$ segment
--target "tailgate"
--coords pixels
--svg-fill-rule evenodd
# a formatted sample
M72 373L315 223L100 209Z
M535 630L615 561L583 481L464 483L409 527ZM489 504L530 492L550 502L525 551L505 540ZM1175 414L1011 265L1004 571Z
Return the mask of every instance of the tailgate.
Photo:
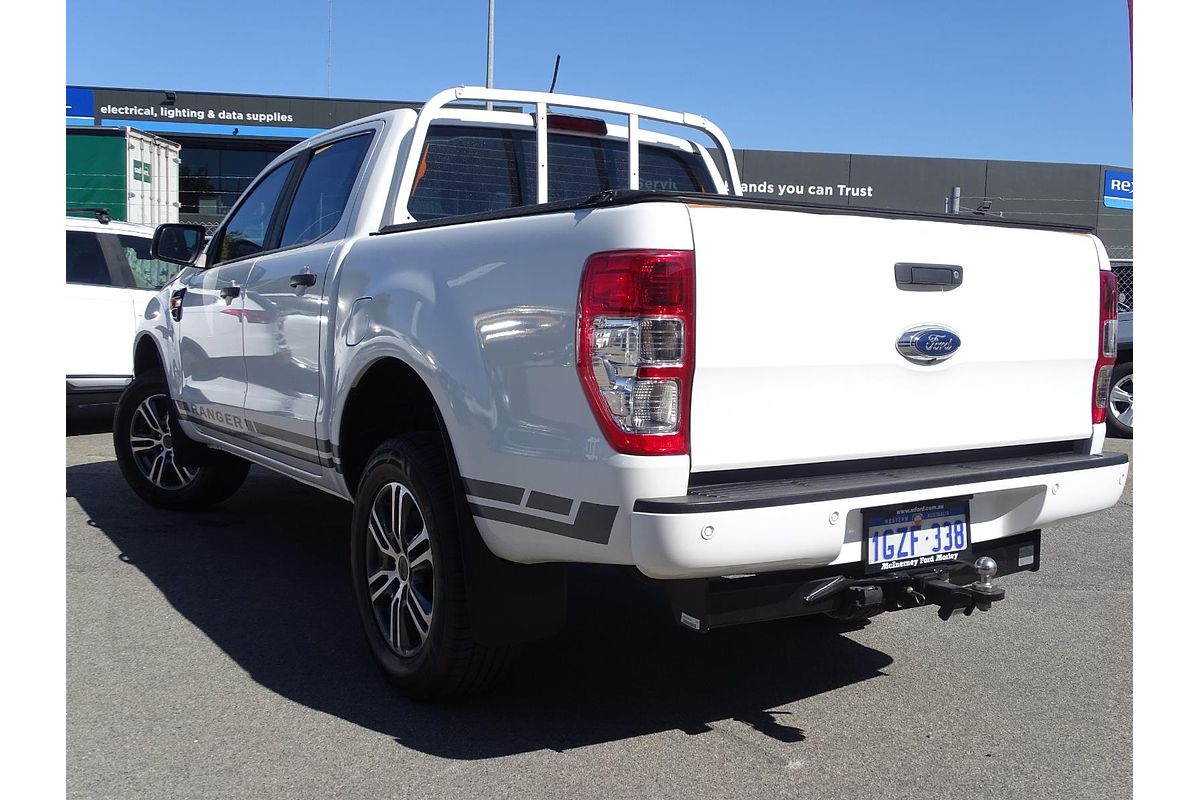
M692 471L830 461L1087 438L1091 435L1091 391L1098 344L1098 252L1088 234L936 221L812 213L759 208L691 206L696 259L696 363L691 412ZM896 348L902 333L929 325L956 333L962 344L952 356L937 364L912 364ZM948 291L902 291L897 282L896 263L952 265L961 269L961 284Z

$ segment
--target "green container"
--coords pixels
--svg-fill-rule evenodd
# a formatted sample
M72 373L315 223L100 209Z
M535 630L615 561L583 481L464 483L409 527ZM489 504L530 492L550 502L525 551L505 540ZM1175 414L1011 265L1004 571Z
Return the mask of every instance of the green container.
M130 128L80 127L67 126L66 131L66 208L106 208L114 220L146 224L178 221L178 174L180 145Z

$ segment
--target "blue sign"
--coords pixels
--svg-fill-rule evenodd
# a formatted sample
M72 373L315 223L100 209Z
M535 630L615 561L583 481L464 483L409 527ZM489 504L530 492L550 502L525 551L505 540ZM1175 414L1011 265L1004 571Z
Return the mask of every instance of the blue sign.
M66 86L66 117L71 118L85 118L92 121L95 117L94 108L94 95L92 90L86 88Z
M1127 171L1105 170L1104 179L1103 203L1105 207L1127 209L1133 209L1133 173Z

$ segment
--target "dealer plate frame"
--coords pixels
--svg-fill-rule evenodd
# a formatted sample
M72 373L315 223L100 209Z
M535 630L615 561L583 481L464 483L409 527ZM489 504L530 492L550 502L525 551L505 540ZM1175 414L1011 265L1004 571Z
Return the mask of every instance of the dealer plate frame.
M929 568L934 569L939 567L952 565L958 561L969 560L973 554L974 542L972 534L971 510L970 505L973 495L963 495L954 497L912 501L862 509L861 514L861 555L860 562L864 575L885 574L899 570ZM966 528L966 545L964 549L955 551L952 559L935 560L924 563L909 564L905 563L885 569L879 563L871 564L869 558L871 520L877 518L881 518L903 510L921 506L940 506L951 508L958 504L962 505ZM911 558L904 558L904 562L911 561Z

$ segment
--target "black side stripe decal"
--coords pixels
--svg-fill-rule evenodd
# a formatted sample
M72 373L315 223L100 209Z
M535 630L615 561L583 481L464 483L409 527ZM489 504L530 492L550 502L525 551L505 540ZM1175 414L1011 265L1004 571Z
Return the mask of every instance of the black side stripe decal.
M317 440L313 437L307 436L264 424L260 422L246 419L247 426L257 433L278 440L283 441L312 449L315 441L317 451L325 453L332 453L332 444L327 440Z
M540 530L562 536L600 544L607 545L618 509L618 507L582 502L574 523L563 522L527 514L514 510L468 503L472 514L482 518Z
M476 479L463 478L464 483L467 493L473 496L515 505L520 505L524 496L524 488Z
M180 413L189 423L215 432L221 435L241 440L306 462L328 467L334 466L331 456L317 455L270 441L262 436L257 437L229 428L216 425L180 409Z
M472 515L482 518L517 525L567 537L607 545L619 507L581 501L573 523L568 518L574 503L573 499L531 490L524 507L554 514L565 518L558 521L520 511L526 493L523 487L470 478L462 478L467 495L512 506L507 508L468 502Z
M532 490L526 505L530 508L566 516L570 514L573 503L571 499Z

